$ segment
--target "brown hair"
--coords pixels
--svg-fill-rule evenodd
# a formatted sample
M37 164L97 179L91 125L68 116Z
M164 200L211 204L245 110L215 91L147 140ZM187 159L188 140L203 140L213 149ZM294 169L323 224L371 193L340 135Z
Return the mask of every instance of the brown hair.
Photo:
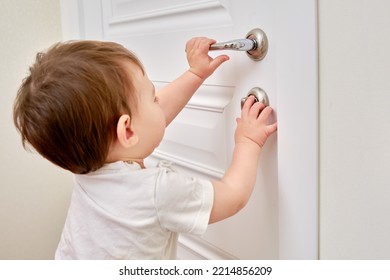
M123 66L123 61L131 61L140 67L144 72L142 65L135 55L120 45L112 42L84 41L73 41L64 43L58 43L53 46L45 53L38 53L34 64L30 69L30 73L23 81L16 98L14 108L14 122L22 137L22 144L26 149L26 142L30 143L42 156L57 165L74 173L82 174L97 170L103 165L107 157L110 146L116 135L116 124L121 114L131 114L130 106L135 109L136 99L131 79Z

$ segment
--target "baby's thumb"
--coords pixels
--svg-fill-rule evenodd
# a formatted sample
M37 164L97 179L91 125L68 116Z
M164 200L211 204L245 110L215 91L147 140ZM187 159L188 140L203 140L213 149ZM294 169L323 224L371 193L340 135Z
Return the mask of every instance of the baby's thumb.
M221 55L213 59L211 63L210 64L210 65L214 70L218 68L221 64L229 60L230 58L229 56L225 55Z

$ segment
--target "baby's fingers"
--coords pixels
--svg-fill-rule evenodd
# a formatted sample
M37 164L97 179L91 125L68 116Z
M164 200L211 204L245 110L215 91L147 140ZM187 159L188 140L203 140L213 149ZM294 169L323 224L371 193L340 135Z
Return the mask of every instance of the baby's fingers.
M249 112L252 106L255 102L255 97L251 95L247 97L242 108L241 114L243 117L248 115Z
M268 118L269 118L273 111L273 110L271 107L267 106L267 107L263 109L263 110L260 114L258 120L260 123L264 123L267 122ZM277 129L277 122L276 122L269 125L266 125L265 128L266 135L268 136L274 133Z
M200 50L205 53L208 52L209 48L209 46L215 43L216 41L212 39L205 37L197 37L190 39L186 44L186 46L185 51L188 53L192 51Z
M264 103L260 102L255 102L250 109L249 114L250 117L256 119L258 118L261 112L265 107Z
M277 124L276 122L270 125L266 126L266 134L269 135L270 135L277 131Z
M210 65L213 71L217 69L221 64L229 60L230 59L229 56L225 55L221 55L215 58L211 61Z
M273 110L271 107L267 106L261 111L261 112L258 118L258 119L260 122L264 122L267 121L267 120L271 114L272 114Z

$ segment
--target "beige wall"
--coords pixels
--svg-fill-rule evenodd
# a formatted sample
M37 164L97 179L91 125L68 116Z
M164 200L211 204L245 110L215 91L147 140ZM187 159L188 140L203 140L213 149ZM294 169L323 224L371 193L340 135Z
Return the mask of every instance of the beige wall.
M0 72L0 83L1 87L0 98L0 155L1 159L0 168L0 259L52 259L63 224L72 184L70 175L42 159L38 155L25 152L22 147L19 137L12 123L12 107L16 91L34 58L36 52L61 39L60 11L59 0L2 0L0 4L0 30L1 38L0 51L1 55Z
M320 108L320 258L325 259L390 259L390 143L390 41L388 34L390 29L390 2L382 0L319 0ZM0 97L0 153L1 157L0 178L0 259L52 259L63 223L71 190L71 176L43 160L36 154L27 153L23 150L11 120L13 101L17 88L36 52L61 39L59 0L14 0L0 1L0 34L2 35L0 73L1 92Z
M390 1L382 0L319 0L320 80L320 257L324 259L390 259L390 85Z

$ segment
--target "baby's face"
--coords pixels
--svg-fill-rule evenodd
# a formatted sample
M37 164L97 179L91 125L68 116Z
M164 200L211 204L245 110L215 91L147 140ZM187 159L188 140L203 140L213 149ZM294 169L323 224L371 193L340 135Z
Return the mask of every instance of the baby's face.
M150 155L160 143L164 135L166 124L166 118L155 94L155 88L153 84L146 75L142 71L139 67L129 61L126 65L127 70L131 73L133 83L138 100L137 104L137 108L132 115L131 125L131 129L136 133L139 138L139 143L137 148L139 153L139 157L144 158Z

